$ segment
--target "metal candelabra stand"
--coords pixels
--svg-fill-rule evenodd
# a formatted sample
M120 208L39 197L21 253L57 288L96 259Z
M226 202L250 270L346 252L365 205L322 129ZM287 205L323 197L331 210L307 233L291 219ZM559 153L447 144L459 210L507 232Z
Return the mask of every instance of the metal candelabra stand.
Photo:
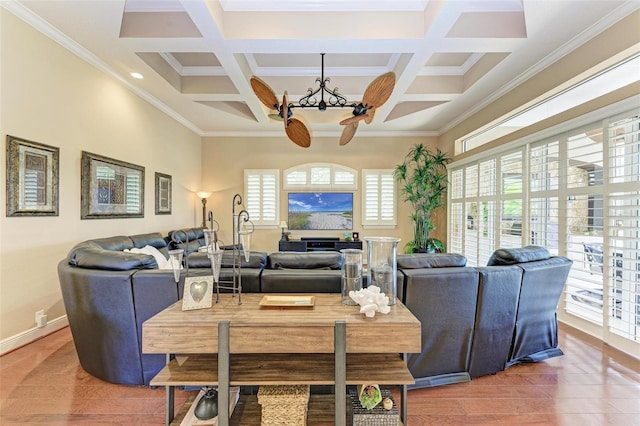
M241 275L243 254L246 262L250 261L250 241L251 235L254 231L254 226L250 219L249 213L243 208L236 213L237 206L242 206L242 198L240 194L235 194L232 203L233 231L232 260L232 276L230 280L220 280L220 274L224 250L220 246L221 241L217 238L219 226L217 221L213 220L213 215L210 211L208 218L211 224L211 229L204 229L206 252L211 261L211 269L216 292L216 303L219 303L220 289L231 290L234 298L238 294L238 304L242 304L242 280ZM172 239L177 247L181 242L185 244L186 249L178 249L169 251L172 266L176 282L180 281L180 267L183 263L184 255L185 276L189 276L189 234L183 230L173 232ZM214 230L214 222L218 227Z
M254 230L254 226L250 219L249 213L243 208L238 211L236 211L243 203L241 194L235 194L232 203L233 232L232 251L232 279L226 281L216 280L216 303L219 303L219 289L227 289L232 291L234 297L238 294L238 304L242 304L242 279L241 275L242 265L242 255L244 254L245 261L249 262L250 254L250 237ZM214 268L214 259L212 256L212 271ZM217 270L219 273L220 265ZM220 285L224 282L226 285Z

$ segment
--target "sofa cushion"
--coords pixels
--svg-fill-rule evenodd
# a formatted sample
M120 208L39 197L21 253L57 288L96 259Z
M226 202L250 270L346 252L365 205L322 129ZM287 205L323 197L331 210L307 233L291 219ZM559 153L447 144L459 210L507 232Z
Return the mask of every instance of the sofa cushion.
M261 292L266 293L341 293L342 274L340 270L328 269L266 269L262 271L261 280Z
M188 229L173 230L168 233L169 247L171 249L182 249L189 253L197 251L200 247L205 245L204 228L186 228Z
M342 257L339 252L327 251L321 252L276 252L269 254L267 262L267 269L323 269L332 270L341 269L342 261Z
M125 249L129 249L135 247L133 242L130 237L126 236L115 236L113 237L101 238L89 240L86 242L92 243L98 246L103 249L107 250L116 251L121 251Z
M551 256L548 250L543 247L531 245L519 248L504 248L496 250L491 256L488 262L488 266L501 265L509 265L549 259Z
M441 268L446 267L462 267L466 266L467 258L459 254L447 253L415 253L413 254L401 254L397 255L397 266L401 269Z
M249 268L262 269L266 267L267 261L267 253L260 251L251 251L250 256L248 261L246 260L242 251L240 251L240 256L242 268ZM226 268L233 268L233 250L225 250L222 257L221 267Z
M151 246L159 250L166 259L168 256L168 247L166 239L159 232L153 232L155 233L150 233L134 235L130 236L130 238L136 248L142 248L146 246Z
M267 258L267 253L259 251L251 251L249 261L246 260L242 252L240 252L241 266L243 268L262 269L266 266ZM210 268L212 263L205 252L189 253L188 260L188 264L190 268ZM222 268L233 268L233 251L225 250L223 254L221 265Z

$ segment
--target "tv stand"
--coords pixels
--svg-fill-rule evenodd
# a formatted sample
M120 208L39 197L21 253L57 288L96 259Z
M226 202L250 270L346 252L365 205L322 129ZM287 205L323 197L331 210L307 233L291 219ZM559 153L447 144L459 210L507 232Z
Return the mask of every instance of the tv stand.
M303 237L298 241L279 241L279 251L292 251L299 252L322 251L339 251L343 249L362 249L362 241L351 241L341 240L336 237L315 238Z

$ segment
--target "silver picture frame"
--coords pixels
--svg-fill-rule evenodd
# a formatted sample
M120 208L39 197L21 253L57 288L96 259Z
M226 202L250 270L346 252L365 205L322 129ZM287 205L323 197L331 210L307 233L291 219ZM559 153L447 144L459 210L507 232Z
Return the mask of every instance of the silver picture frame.
M6 213L8 217L27 216L59 216L59 148L9 135L7 135L6 162Z
M172 179L171 175L155 172L155 215L170 215L172 212Z

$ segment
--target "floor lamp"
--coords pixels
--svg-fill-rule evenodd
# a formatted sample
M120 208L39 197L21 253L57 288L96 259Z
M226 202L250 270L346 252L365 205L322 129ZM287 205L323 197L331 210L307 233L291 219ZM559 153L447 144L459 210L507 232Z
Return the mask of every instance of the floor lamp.
M207 198L210 197L212 193L207 191L201 191L197 192L197 194L199 198L200 196L202 203L202 227L207 229L206 218L207 220L206 209Z

